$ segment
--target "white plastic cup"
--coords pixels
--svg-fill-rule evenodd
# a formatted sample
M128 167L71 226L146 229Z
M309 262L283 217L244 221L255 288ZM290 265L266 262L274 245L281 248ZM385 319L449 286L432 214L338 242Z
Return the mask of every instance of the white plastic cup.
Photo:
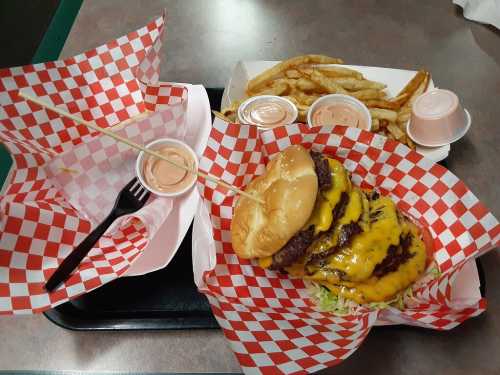
M365 104L353 97L347 95L341 94L332 94L319 97L310 107L307 114L307 120L309 127L319 126L313 123L313 115L316 110L321 107L326 105L335 104L346 104L357 109L359 113L361 113L364 118L367 125L362 130L371 131L372 121L371 116L369 111ZM332 125L346 125L344 124L329 124Z
M189 172L186 172L192 176L192 182L184 188L178 191L170 193L157 191L148 184L143 174L144 164L143 166L146 157L153 157L155 156L146 155L145 151L141 151L138 156L136 162L136 175L143 186L152 193L158 196L167 197L177 197L182 195L191 189L196 184L197 177ZM194 161L194 166L195 170L198 170L198 159L196 154L192 148L185 143L179 140L171 138L163 138L154 141L146 145L146 149L157 150L164 146L171 146L184 149L191 155Z
M411 117L407 125L407 132L410 138L418 144L428 147L440 147L456 141L464 136L470 128L471 122L471 116L462 106L456 94L449 90L439 89L434 89L423 94L416 98L415 102L413 103Z
M257 126L262 130L269 129L279 126L291 124L295 122L297 118L298 114L298 110L294 103L287 99L279 96L269 95L262 95L258 96L252 97L241 103L238 109L238 119L241 124L249 124ZM260 124L249 116L245 116L245 110L250 106L263 103L269 103L277 105L286 111L290 116L290 120L274 124L266 125Z

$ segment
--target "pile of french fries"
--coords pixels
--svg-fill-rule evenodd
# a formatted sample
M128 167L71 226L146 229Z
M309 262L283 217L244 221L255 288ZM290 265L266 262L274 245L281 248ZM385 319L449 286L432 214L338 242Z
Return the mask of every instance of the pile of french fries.
M340 59L321 55L305 55L295 57L280 63L265 71L248 82L246 92L246 97L241 100L234 101L229 107L222 110L222 114L231 121L237 121L237 111L240 104L249 97L260 95L275 95L284 97L295 103L298 109L298 121L307 122L307 112L310 106L315 100L324 95L338 93L352 96L363 102L369 109L372 119L372 131L403 143L412 148L416 148L406 133L406 124L411 114L411 107L416 97L426 91L430 80L430 72L420 70L395 98L388 98L385 90L386 84L365 79L361 73L355 70L341 66L344 62Z

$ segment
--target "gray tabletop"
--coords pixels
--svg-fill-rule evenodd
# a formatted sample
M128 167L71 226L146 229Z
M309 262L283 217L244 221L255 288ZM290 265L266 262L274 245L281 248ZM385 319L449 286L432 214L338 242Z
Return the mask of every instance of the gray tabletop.
M208 87L223 87L233 66L238 60L279 59L305 53L320 53L341 57L349 64L415 69L423 66L430 71L437 86L457 92L473 118L473 127L464 139L453 145L447 164L496 215L500 217L498 157L500 140L500 33L494 29L465 20L450 0L392 1L277 1L186 0L182 1L86 0L63 50L63 56L71 56L140 27L167 8L167 34L163 52L161 80L200 83ZM220 331L197 330L193 331L108 333L104 332L86 333L66 331L53 325L42 316L0 318L0 369L126 371L159 372L238 372L239 368ZM500 254L496 250L483 257L489 303L488 312L448 332L439 332L407 327L378 328L373 330L359 350L341 365L324 373L345 374L363 373L378 374L439 374L500 373L500 290Z

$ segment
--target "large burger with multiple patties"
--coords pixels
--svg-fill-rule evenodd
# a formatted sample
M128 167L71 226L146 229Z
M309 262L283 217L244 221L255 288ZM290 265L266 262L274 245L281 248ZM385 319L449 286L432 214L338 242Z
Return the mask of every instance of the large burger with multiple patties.
M237 200L231 225L232 244L237 256L247 259L257 259L260 266L308 280L321 287L325 297L350 301L357 304L389 302L407 288L425 271L427 252L420 228L400 212L392 200L376 191L358 188L351 183L349 174L340 162L314 151L309 151L298 144L287 148L268 163L265 173L252 180L245 191L259 198L263 203L242 196Z

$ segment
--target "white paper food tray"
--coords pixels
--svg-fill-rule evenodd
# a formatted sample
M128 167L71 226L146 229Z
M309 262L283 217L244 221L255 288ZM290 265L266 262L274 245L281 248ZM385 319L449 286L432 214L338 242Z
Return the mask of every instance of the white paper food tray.
M245 89L248 81L257 75L280 62L278 61L241 61L236 64L233 70L229 81L225 88L222 99L221 108L229 106L232 101L242 99L245 95ZM401 89L411 80L416 73L416 71L398 69L375 67L348 65L340 65L342 66L354 69L362 73L366 79L377 81L388 85L386 90L391 97L396 96ZM446 158L450 151L450 145L434 148L429 148L417 145L416 150L423 155L436 162L440 161ZM431 78L428 89L435 88L434 83Z

